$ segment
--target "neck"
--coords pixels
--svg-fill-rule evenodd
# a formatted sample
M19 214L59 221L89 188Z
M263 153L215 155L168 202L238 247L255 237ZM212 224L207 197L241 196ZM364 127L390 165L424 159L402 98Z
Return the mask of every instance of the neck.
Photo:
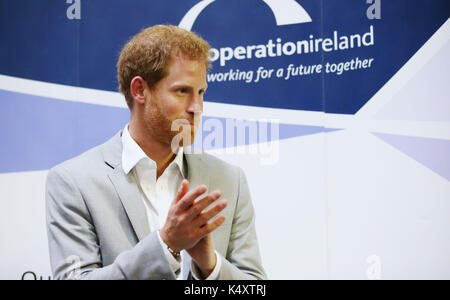
M143 150L145 154L155 162L157 166L157 178L159 178L174 159L176 155L172 151L170 144L166 144L161 142L156 139L149 133L144 124L138 124L132 120L129 125L128 128L130 135L133 139L139 146Z

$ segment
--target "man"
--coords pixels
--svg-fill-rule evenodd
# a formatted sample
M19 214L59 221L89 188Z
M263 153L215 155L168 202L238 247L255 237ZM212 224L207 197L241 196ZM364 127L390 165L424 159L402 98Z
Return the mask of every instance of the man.
M131 112L131 121L125 128L109 141L53 168L48 175L46 193L48 235L51 263L55 279L265 279L265 274L261 264L254 223L254 214L246 179L241 169L227 164L207 154L187 154L183 147L192 144L203 108L203 96L207 88L206 74L209 67L208 54L211 46L197 35L174 26L159 26L145 29L130 40L122 50L118 63L119 88L124 95Z

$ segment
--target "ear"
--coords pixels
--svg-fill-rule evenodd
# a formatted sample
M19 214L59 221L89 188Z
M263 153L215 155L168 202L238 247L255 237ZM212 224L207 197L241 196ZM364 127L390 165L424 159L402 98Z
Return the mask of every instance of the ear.
M148 90L148 86L146 82L142 77L138 76L137 76L132 79L132 80L130 84L130 92L134 100L137 104L144 104L146 100L146 99L145 95L148 94L144 91Z

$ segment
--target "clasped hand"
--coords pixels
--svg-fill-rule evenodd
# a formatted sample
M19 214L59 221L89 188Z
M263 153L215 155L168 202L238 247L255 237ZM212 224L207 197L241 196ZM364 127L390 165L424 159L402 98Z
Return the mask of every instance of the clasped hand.
M197 187L189 191L189 181L183 180L182 184L177 194L170 207L166 221L160 232L161 239L174 251L178 252L185 249L190 255L204 276L208 276L212 271L216 264L213 242L210 234L221 225L225 220L225 216L220 216L213 221L208 222L223 210L227 204L227 200L222 200L209 209L205 210L208 206L221 197L221 192L217 191L211 192L203 198L196 202L194 200L207 191L207 187L203 185Z

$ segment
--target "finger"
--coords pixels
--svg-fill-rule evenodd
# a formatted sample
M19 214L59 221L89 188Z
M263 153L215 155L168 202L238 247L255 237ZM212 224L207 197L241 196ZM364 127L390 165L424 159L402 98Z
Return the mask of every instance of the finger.
M181 185L173 202L173 203L177 203L189 190L189 181L185 179L184 179L181 184Z
M197 216L197 217L194 221L195 225L200 226L202 226L206 224L209 220L213 218L222 211L224 210L227 205L227 200L222 200L217 204L205 212L204 212Z
M224 223L224 222L226 218L224 215L222 215L212 222L207 224L199 229L199 234L202 239L204 237L215 230Z
M215 201L221 197L221 192L217 190L209 194L200 200L191 207L188 213L189 215L189 219L191 220L198 216L202 211Z
M204 185L200 185L202 186L198 186L184 195L178 202L178 209L183 210L189 209L188 208L192 205L196 198L205 193L207 189L208 188Z

